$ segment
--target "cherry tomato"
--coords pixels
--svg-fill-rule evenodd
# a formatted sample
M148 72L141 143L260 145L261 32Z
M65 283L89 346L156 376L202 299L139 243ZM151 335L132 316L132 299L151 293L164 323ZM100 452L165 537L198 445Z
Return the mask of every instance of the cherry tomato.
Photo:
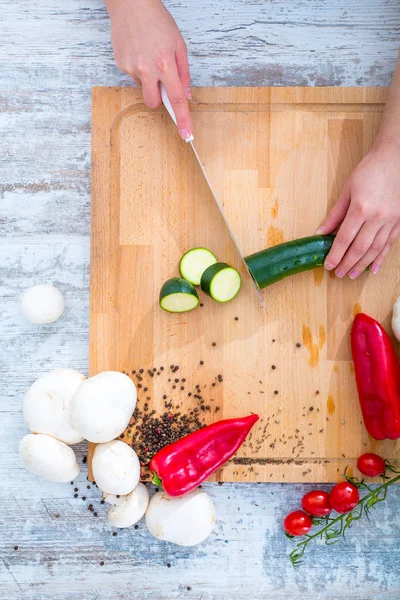
M329 500L331 507L339 513L345 513L350 511L355 508L358 503L359 499L359 493L357 487L347 481L336 484L330 493Z
M309 515L302 511L298 510L287 515L284 521L283 525L284 529L289 535L296 536L302 536L306 534L311 530L312 526L312 521Z
M379 456L375 454L371 453L365 453L359 457L357 463L357 467L362 474L369 477L373 477L378 476L384 473L386 469L385 463L383 459Z
M329 502L329 495L327 492L320 490L313 490L303 496L302 501L302 507L304 511L313 516L322 517L328 515L332 509Z

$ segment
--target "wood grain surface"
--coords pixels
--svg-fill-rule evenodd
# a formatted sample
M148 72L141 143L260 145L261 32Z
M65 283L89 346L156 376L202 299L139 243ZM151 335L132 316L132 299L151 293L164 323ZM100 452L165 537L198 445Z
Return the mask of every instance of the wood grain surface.
M201 406L195 386L199 385L206 409L200 414L205 423L255 412L261 417L239 452L214 477L222 481L338 481L345 465L355 469L357 457L364 451L374 450L391 459L399 455L400 445L394 441L377 443L368 437L362 422L351 359L349 332L355 313L363 310L388 325L400 285L398 246L393 251L379 278L367 272L357 281L330 278L322 269L285 280L261 292L268 310L265 314L189 146L179 139L166 110L150 111L143 105L138 90L119 88L95 88L93 94L93 157L90 373L122 369L138 384L138 407L147 405L161 416L172 401L172 411L186 413ZM192 112L196 146L244 256L281 242L313 234L352 171L369 148L379 126L387 90L379 88L193 88ZM202 295L203 306L190 313L173 315L158 308L158 293L164 281L178 274L177 266L184 251L199 246L210 248L216 256L242 271L243 288L235 300L223 306ZM133 428L127 429L124 439L130 443ZM179 372L172 375L170 365L179 365ZM156 366L156 377L145 374ZM143 382L138 369L144 369Z
M66 365L88 373L89 325L89 251L91 144L91 87L97 85L132 86L130 78L115 67L109 36L109 18L100 0L28 1L1 2L0 71L0 118L2 135L0 149L0 472L2 484L0 520L0 600L179 600L186 597L198 600L224 600L234 595L241 600L299 600L309 596L316 600L398 600L400 596L400 549L399 544L400 486L393 490L368 521L357 522L347 537L347 542L327 548L317 543L305 557L304 567L294 571L286 558L291 547L281 533L280 523L288 510L298 509L300 496L313 487L309 484L206 484L217 509L217 528L206 543L196 548L178 548L151 538L143 524L112 537L98 491L86 482L85 444L75 448L83 469L75 483L80 497L74 498L74 486L46 482L24 471L18 459L18 442L27 431L22 418L22 399L27 388L41 372ZM389 86L398 50L400 25L399 0L299 0L263 1L165 0L188 42L192 81L196 86L273 86L278 85ZM66 299L66 314L53 325L38 328L25 321L19 309L19 296L29 285L51 281L61 289ZM100 515L96 519L86 507L92 502Z

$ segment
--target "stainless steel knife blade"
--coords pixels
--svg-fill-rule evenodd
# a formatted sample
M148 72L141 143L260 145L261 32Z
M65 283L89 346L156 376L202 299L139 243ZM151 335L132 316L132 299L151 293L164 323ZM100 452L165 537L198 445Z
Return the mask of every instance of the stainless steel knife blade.
M210 191L229 233L244 266L249 276L256 293L261 304L266 314L267 310L265 304L262 298L261 293L248 267L242 252L224 213L223 208L219 201L208 177L207 173L199 156L193 142L194 138L193 135L184 141L190 143L192 150L201 170ZM176 120L175 115L164 86L160 84L161 95L163 103L169 114L175 123L176 125Z

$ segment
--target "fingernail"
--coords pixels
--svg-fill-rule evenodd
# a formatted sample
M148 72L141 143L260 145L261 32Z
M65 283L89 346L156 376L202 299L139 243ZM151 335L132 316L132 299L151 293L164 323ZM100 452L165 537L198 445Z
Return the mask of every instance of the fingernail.
M336 271L335 274L338 278L342 278L345 274L344 271Z
M179 135L185 140L191 137L191 131L188 129L182 129L180 130L179 131Z
M371 270L373 274L377 274L378 273L380 269L380 265L376 265L376 264L372 266Z
M192 100L192 96L190 88L187 88L185 91L186 98L190 100L191 98Z
M326 270L331 270L335 267L332 264L328 263L327 262L324 266Z
M321 225L316 231L315 233L316 235L321 234L323 233L324 229Z
M360 274L359 271L355 270L349 273L349 277L350 279L354 279Z

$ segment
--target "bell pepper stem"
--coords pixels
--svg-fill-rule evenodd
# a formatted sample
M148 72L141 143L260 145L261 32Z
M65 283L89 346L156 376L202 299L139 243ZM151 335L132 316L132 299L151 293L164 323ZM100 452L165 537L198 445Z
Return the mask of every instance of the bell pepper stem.
M162 481L157 474L158 473L153 472L153 477L152 481L155 486L162 488Z

